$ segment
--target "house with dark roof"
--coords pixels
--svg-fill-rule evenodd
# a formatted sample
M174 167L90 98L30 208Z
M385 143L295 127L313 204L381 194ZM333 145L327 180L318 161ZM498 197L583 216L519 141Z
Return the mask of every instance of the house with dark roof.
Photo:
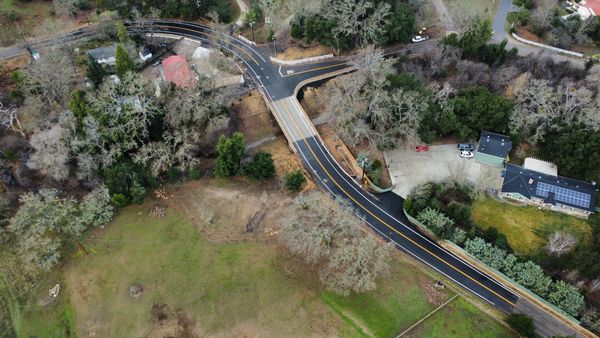
M112 45L113 46L106 46L88 50L87 54L97 62L100 64L112 66L116 64L116 46Z
M529 204L536 205L552 210L586 218L596 210L596 184L550 174L529 169L508 163L504 175L504 179L501 192L502 197L513 199Z
M494 133L482 130L475 158L476 162L497 167L501 169L508 160L508 155L512 145L512 143L509 137L505 135Z

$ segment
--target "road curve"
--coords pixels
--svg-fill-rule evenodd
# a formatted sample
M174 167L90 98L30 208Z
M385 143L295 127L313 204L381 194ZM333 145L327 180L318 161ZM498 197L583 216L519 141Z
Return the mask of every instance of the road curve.
M243 62L245 71L255 82L265 98L282 129L308 169L321 187L338 199L347 201L354 211L358 215L378 234L395 245L399 249L434 269L500 310L508 313L512 312L519 297L499 282L465 262L421 234L406 218L402 212L402 199L392 194L374 196L366 192L346 173L329 152L296 97L299 87L312 81L350 70L344 61L336 60L295 67L286 67L284 73L279 67L269 62L267 53L228 34L215 31L208 26L172 20L154 20L141 26L131 23L126 24L129 30L168 34L195 39L230 52ZM65 39L74 39L75 35L88 36L81 33L67 35ZM44 45L51 45L54 41L43 41ZM60 37L54 40L60 42Z
M152 29L158 32L185 36L206 42L215 41L215 34L219 45L235 54L242 60L248 73L257 83L286 135L319 185L336 198L347 201L353 209L377 234L394 243L396 247L434 269L502 311L508 313L512 311L519 297L494 279L473 267L424 236L399 211L402 207L402 198L397 198L395 205L386 204L379 198L364 191L338 164L323 143L313 125L296 98L297 87L313 78L320 78L349 67L344 63L337 60L295 67L286 67L294 73L282 72L279 67L268 62L268 56L245 42L225 34L216 33L207 27L195 24L173 21L157 21Z

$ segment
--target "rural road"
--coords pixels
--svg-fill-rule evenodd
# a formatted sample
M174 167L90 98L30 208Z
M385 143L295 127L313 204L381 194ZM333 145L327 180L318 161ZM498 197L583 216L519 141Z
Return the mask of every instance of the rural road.
M365 192L353 178L347 175L337 163L323 143L307 115L296 98L298 87L314 79L319 79L352 70L342 61L330 61L294 67L285 67L294 73L280 72L279 67L270 63L267 53L231 36L226 35L214 36L219 34L208 27L196 24L176 21L161 20L146 28L156 32L184 36L206 42L218 38L220 47L229 50L243 61L248 75L255 81L268 102L277 121L290 143L300 155L304 164L320 186L337 198L347 200L352 206L355 212L361 216L376 233L395 244L398 248L426 264L502 311L511 313L519 297L489 276L469 265L420 233L416 229L402 214L402 199L397 197L393 206Z
M503 312L512 313L521 298L494 279L451 253L423 235L407 220L402 211L402 199L392 193L381 194L375 196L364 191L360 185L342 169L325 146L313 125L297 99L297 95L299 88L309 83L353 70L343 61L335 60L292 67L287 67L283 70L269 61L268 48L257 48L235 37L212 30L209 26L172 20L155 20L141 28L132 23L127 23L128 30L166 34L198 40L205 44L216 43L218 47L229 51L243 62L246 73L254 81L269 105L276 119L291 145L297 152L317 183L334 197L348 202L356 213L380 236L393 243L395 247L427 265ZM411 45L411 53L428 46ZM72 39L73 35L67 35L66 39ZM565 336L574 333L565 331Z

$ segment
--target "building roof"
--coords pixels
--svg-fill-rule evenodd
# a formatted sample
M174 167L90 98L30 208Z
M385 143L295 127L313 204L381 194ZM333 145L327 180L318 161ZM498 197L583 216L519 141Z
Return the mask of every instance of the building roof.
M100 48L91 49L87 51L87 54L100 63L107 63L114 62L115 58L116 50L116 46L112 45L113 46L98 47Z
M181 55L174 55L169 57L162 61L162 65L164 72L165 77L167 81L174 83L178 87L190 87L194 85L195 81L190 68L185 57Z
M512 146L512 142L508 136L494 133L486 131L482 131L477 151L479 153L487 154L493 156L502 158L506 158Z
M502 192L507 193L518 193L529 199L536 198L542 199L546 203L554 205L560 204L578 209L594 212L596 199L596 188L595 184L587 182L559 176L555 176L526 169L517 165L507 164L502 188Z
M595 16L599 15L600 13L600 0L584 0L579 3L579 7L584 7L590 10L591 14Z
M523 167L526 169L542 173L553 176L558 176L558 169L555 164L550 162L537 159L531 157L527 157L524 161Z

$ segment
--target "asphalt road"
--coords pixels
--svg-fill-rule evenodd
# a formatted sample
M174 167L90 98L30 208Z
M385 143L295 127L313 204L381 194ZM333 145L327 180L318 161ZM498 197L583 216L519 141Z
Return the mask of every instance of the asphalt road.
M269 56L238 39L223 34L219 44L237 55L244 63L249 74L256 82L270 104L278 122L290 141L301 157L304 163L320 186L337 198L347 200L353 208L371 227L376 233L395 244L397 248L413 256L504 312L511 312L519 297L490 277L464 262L418 232L415 227L401 214L402 201L399 197L396 204L386 203L366 192L339 166L321 141L314 127L294 95L299 84L312 78L326 76L348 67L344 62L335 60L295 67L280 67L267 62ZM185 23L160 21L152 28L164 33L180 34L206 41L210 38L207 34L216 34L199 25Z
M281 67L271 64L265 52L227 34L216 32L209 28L197 24L166 20L154 21L151 27L144 27L155 33L163 33L193 38L226 50L238 57L244 64L248 75L253 79L271 107L272 111L291 144L300 155L304 164L321 187L337 198L348 201L356 213L365 219L366 223L378 234L395 245L399 249L409 254L434 269L502 311L512 312L519 297L490 277L471 266L419 233L416 229L402 214L402 199L388 194L374 196L364 191L336 162L322 142L314 127L299 103L295 95L299 86L313 79L332 76L342 71L350 71L344 60L336 60L295 67ZM410 46L411 52L427 47L427 44ZM135 26L128 25L130 30L136 30Z

